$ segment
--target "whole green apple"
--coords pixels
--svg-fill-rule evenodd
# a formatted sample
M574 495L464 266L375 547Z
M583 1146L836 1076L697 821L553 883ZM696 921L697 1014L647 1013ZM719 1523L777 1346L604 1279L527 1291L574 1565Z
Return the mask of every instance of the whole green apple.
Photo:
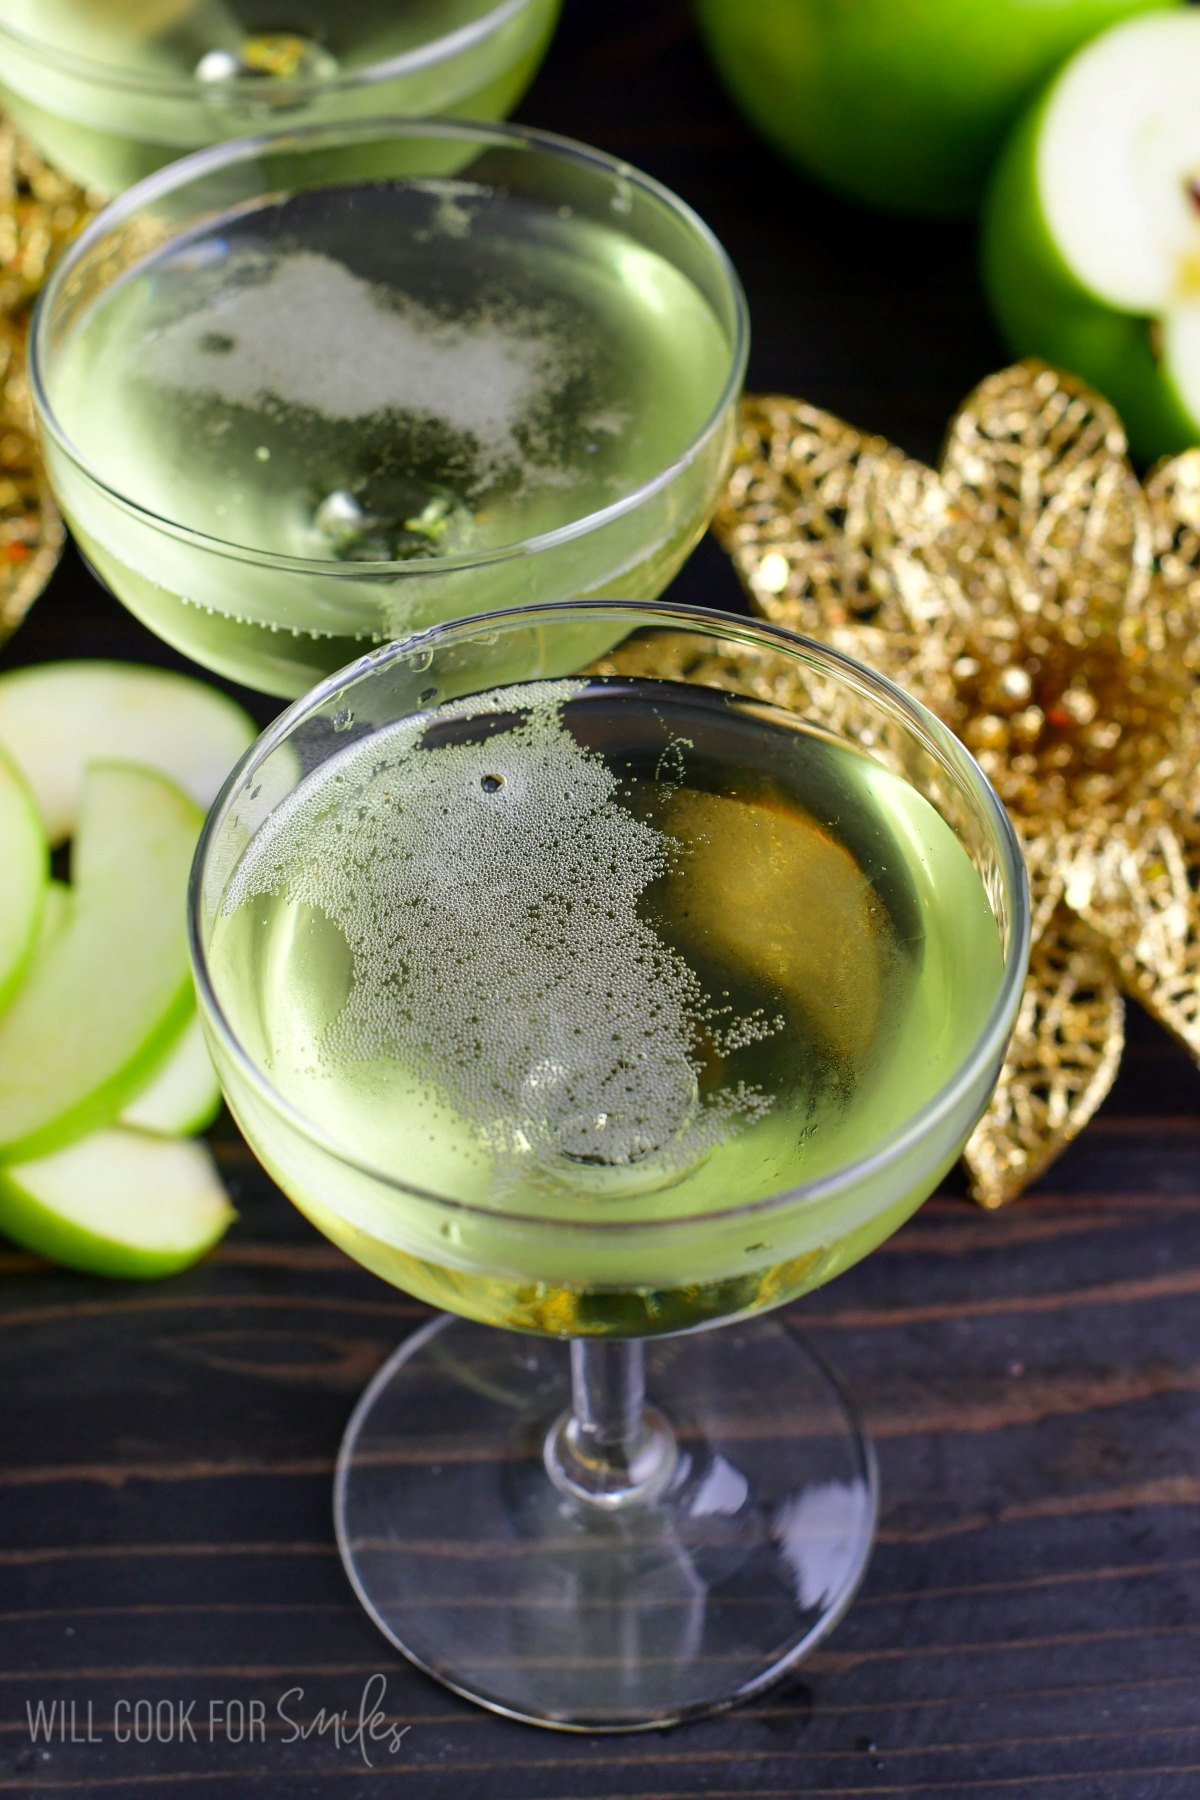
M995 317L1016 354L1041 356L1101 390L1121 413L1135 454L1146 461L1200 443L1200 10L1190 8L1118 25L1074 56L1015 131L1000 160L986 204L982 245L984 283Z
M983 191L992 158L1012 120L1074 48L1121 18L1174 4L1176 0L697 0L700 24L715 62L736 101L763 135L783 154L838 191L872 205L909 214L948 215L970 211Z

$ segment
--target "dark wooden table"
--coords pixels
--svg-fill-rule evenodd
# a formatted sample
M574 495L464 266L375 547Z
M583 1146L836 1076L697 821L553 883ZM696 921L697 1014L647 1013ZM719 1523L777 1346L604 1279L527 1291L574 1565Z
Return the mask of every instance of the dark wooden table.
M862 1595L827 1646L763 1703L671 1733L616 1739L562 1737L502 1722L453 1698L394 1655L353 1600L332 1544L329 1480L341 1428L366 1379L421 1311L338 1255L276 1193L227 1125L216 1144L242 1218L215 1257L190 1275L149 1288L88 1281L0 1251L0 1794L365 1797L390 1781L409 1800L665 1800L674 1796L1079 1796L1094 1800L1189 1800L1200 1793L1200 1075L1159 1032L1137 1017L1118 1088L1087 1135L1021 1203L1000 1217L979 1214L953 1184L877 1255L803 1306L807 1327L860 1395L881 1456L885 1500L878 1549ZM839 206L777 166L739 124L707 69L682 0L569 0L560 35L522 116L626 155L688 197L723 236L748 286L755 331L751 383L802 393L931 457L952 406L1002 355L980 308L969 229L890 224ZM86 653L173 660L69 559L10 652L10 662ZM292 1742L274 1707L289 1688L294 1716L357 1710L365 1680L386 1674L388 1710L410 1730L373 1770L328 1735ZM716 606L739 604L724 560L707 544L676 585L679 598ZM25 1709L58 1701L81 1741L32 1745ZM175 1718L177 1742L118 1741L136 1701L165 1702L157 1736ZM234 1741L252 1700L265 1703L266 1742Z

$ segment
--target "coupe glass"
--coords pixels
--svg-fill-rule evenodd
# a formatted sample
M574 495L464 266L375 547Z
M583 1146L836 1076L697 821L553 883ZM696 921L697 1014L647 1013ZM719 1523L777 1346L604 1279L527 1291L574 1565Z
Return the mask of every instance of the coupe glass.
M50 162L84 185L111 196L189 151L268 128L353 121L367 116L444 115L492 120L504 117L528 87L548 45L561 0L359 0L339 7L330 0L296 0L267 12L242 0L182 0L164 7L158 0L0 0L0 94L7 112Z
M367 123L231 143L184 160L131 190L102 214L57 267L39 303L30 348L32 385L50 482L81 549L110 589L152 630L197 661L259 690L291 698L367 649L440 621L503 606L604 594L644 601L659 594L703 534L728 467L747 350L746 302L726 255L696 214L658 184L599 152L522 129L425 121ZM425 533L422 510L465 482L454 457L479 455L473 432L501 434L501 476L469 508L462 540ZM209 401L203 383L263 383L251 402ZM129 368L113 360L132 336L140 348ZM232 349L241 305L258 311ZM352 518L358 517L390 516L356 538ZM278 396L292 385L301 398L282 412Z
M465 1696L521 1720L576 1730L648 1729L736 1703L788 1672L843 1616L868 1562L878 1502L873 1453L835 1376L771 1310L824 1282L869 1252L913 1212L954 1162L993 1090L1019 1001L1029 944L1028 892L1014 832L984 775L956 738L899 689L833 651L779 630L692 608L596 602L516 609L437 628L364 658L290 707L241 761L211 813L195 861L189 922L202 1017L229 1106L267 1170L306 1215L352 1256L418 1297L451 1311L418 1329L382 1367L355 1410L340 1453L334 1505L341 1553L359 1598L386 1636L416 1664ZM334 1134L277 1079L279 1045L246 1021L251 961L274 956L275 937L230 962L213 942L236 907L239 876L271 823L328 813L350 747L357 767L392 754L383 735L408 720L462 719L470 698L521 683L580 676L620 695L605 731L619 749L624 705L660 707L673 694L702 709L764 706L818 754L839 754L942 832L956 874L928 900L953 938L970 906L995 976L965 969L979 985L962 1054L899 1061L888 1128L801 1186L762 1191L762 1168L694 1213L627 1164L558 1147L579 1189L562 1207L467 1203L419 1184L430 1115L404 1095L404 1070L385 1062L379 1080L396 1154L380 1159L366 1134ZM518 1061L532 1085L554 1080L560 1051L530 1027ZM743 944L776 931L746 858ZM290 923L288 953L324 960L309 912ZM439 954L470 968L472 946L441 931ZM826 978L853 999L857 967L841 967ZM585 946L607 929L598 912L577 923ZM564 995L551 959L550 1037ZM661 770L670 791L681 744L673 738ZM597 661L580 660L581 640L610 646ZM808 876L796 907L821 904ZM595 988L614 979L597 950ZM299 832L310 866L325 856ZM345 823L354 844L356 806L346 801ZM641 1066L647 1088L662 1071Z

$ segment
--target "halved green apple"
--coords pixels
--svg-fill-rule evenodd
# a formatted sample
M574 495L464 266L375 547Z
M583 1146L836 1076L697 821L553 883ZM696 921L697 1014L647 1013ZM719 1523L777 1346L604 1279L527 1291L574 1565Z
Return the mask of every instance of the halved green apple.
M997 320L1017 355L1035 355L1066 369L1099 388L1121 413L1136 455L1148 460L1200 442L1200 10L1184 8L1146 15L1116 26L1078 52L1017 129L998 165L984 214L983 279Z
M61 843L74 829L86 766L97 760L140 764L170 778L202 808L208 809L232 767L257 734L255 724L241 708L213 687L184 676L142 665L97 661L51 663L15 670L0 677L0 741L29 781L51 843Z
M183 897L202 814L176 785L149 770L115 764L94 764L87 772L72 853L73 888L61 927L41 947L0 1024L0 1162L40 1157L109 1122L143 1086L187 1024L194 1003L187 948Z
M203 1144L155 1137L135 1130L116 1128L97 1132L47 1157L0 1168L0 1231L33 1252L75 1269L112 1276L147 1279L174 1273L196 1261L220 1239L234 1215L209 1151Z
M49 876L49 845L32 794L26 782L12 761L0 752L0 1008L6 1003L22 978L37 940Z
M161 1135L176 1137L196 1135L213 1123L223 1100L197 1015L193 1014L184 1032L148 1085L121 1111L120 1124Z

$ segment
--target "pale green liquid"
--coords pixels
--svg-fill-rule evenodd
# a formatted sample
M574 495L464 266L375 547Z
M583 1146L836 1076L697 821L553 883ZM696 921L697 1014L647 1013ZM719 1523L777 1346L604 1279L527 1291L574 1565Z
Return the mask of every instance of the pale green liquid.
M283 0L282 4L264 5L261 0L2 0L0 19L44 46L133 75L173 82L195 79L212 85L218 77L201 68L205 57L222 50L234 59L230 74L253 77L264 59L253 51L270 37L294 36L298 43L318 47L280 64L277 76L312 80L360 70L408 53L479 20L493 9L495 0L355 0L351 6L330 0ZM260 71L265 86L269 71Z
M921 796L869 759L772 711L666 683L579 682L502 691L474 719L438 714L375 734L323 765L261 831L240 866L210 946L214 983L237 1034L283 1096L326 1137L399 1182L479 1207L586 1225L681 1220L778 1194L863 1158L908 1120L966 1060L1003 977L998 931L978 874L948 826ZM563 1240L563 1280L520 1282L521 1234L465 1212L439 1227L448 1266L429 1254L420 1208L400 1191L350 1178L332 1157L297 1177L287 1145L259 1112L242 1119L258 1151L320 1228L391 1281L493 1322L567 1331L667 1329L767 1303L819 1281L867 1248L924 1196L896 1192L865 1222L854 1198L809 1243L748 1217L736 1252L747 1273L678 1287L641 1279L637 1242ZM693 1242L727 1234L702 1220L687 1229Z
M70 474L60 475L60 495L84 548L106 579L148 624L201 661L274 691L295 691L365 648L439 617L537 598L564 599L597 588L647 597L658 591L703 527L712 468L690 489L607 538L565 547L560 558L486 566L449 585L379 578L378 563L399 561L432 578L443 558L504 550L617 503L680 457L715 410L729 369L730 343L706 299L683 273L612 226L568 216L466 181L432 180L325 190L231 216L147 259L103 294L75 324L50 375L51 403L66 433L108 484L148 512L233 547L325 562L327 580L217 557L148 529L95 491L73 499Z
M518 19L477 45L464 44L422 66L356 86L338 86L366 70L376 71L476 25L494 9L495 0L290 0L268 7L245 0L0 0L0 22L29 42L5 49L0 75L14 117L57 166L86 184L114 194L186 151L233 136L329 120L453 112L458 117L493 119L503 116L529 82L557 16L559 0L535 0Z

